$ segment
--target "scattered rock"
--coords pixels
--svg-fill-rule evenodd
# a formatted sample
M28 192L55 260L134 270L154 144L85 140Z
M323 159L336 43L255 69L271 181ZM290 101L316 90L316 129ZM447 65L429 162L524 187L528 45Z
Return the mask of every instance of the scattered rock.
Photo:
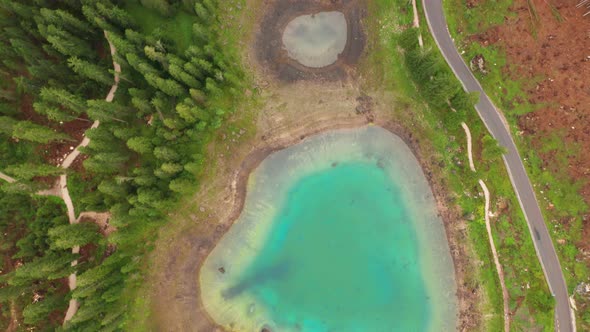
M220 267L219 269L218 267L218 271L222 274L224 274L226 271L224 267Z
M357 97L356 100L358 104L355 109L356 113L359 114L367 114L371 112L373 107L373 101L371 97L365 94L361 94L361 96Z
M582 282L576 286L575 291L577 293L582 296L587 297L585 298L590 298L590 284L583 282Z
M485 59L482 54L477 54L470 62L470 67L472 71L478 71L485 75L485 74L489 73L487 72Z

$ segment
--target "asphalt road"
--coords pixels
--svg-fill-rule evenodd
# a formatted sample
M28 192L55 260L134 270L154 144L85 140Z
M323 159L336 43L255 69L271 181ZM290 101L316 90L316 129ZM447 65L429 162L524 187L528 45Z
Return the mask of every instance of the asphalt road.
M449 33L443 11L441 0L422 0L429 27L439 48L455 74L468 92L480 91L480 100L475 106L478 113L491 134L507 151L503 158L522 209L526 218L534 245L550 289L556 301L555 317L556 321L556 331L566 332L575 331L572 322L568 294L564 278L557 255L532 187L517 149L501 113L493 104L458 52Z

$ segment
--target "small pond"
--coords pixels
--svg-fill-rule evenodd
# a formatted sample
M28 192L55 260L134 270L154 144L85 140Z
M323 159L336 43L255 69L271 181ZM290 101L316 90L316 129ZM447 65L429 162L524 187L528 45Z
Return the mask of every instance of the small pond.
M343 52L347 41L347 22L343 12L331 11L299 16L288 23L284 30L282 37L283 45L290 57L306 67L317 68L325 67L337 61L339 54Z

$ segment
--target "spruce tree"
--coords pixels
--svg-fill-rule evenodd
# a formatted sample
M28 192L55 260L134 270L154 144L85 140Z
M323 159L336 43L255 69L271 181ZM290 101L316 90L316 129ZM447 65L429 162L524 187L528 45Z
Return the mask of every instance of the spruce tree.
M13 127L13 131L12 136L16 138L21 139L27 140L33 142L45 144L54 141L58 141L73 140L65 134L57 132L47 127L43 126L27 121L22 121L17 123Z
M127 146L132 150L141 154L151 153L153 149L153 146L149 138L145 137L133 137L127 141Z
M68 64L71 69L75 72L81 76L92 80L105 85L109 86L113 84L114 80L112 76L107 70L102 67L98 65L79 58L74 56L68 59Z
M71 224L55 227L49 230L48 233L51 243L51 247L57 249L70 249L76 246L83 246L90 243L94 243L98 240L100 236L98 232L98 224L84 222L86 223Z
M42 176L55 176L63 173L65 170L59 167L51 165L46 164L42 164L24 163L26 164L12 165L7 167L6 172L10 174L19 179L26 180L30 180L35 177Z

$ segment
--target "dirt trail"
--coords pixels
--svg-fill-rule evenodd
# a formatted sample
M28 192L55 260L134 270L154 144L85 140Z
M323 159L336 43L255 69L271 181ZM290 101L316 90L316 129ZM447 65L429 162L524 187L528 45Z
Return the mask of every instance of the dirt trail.
M509 297L504 278L503 269L499 261L497 251L494 242L491 229L489 217L490 217L490 194L488 189L485 183L480 178L479 183L482 188L484 192L485 200L485 219L486 229L488 234L490 245L494 259L494 263L496 267L502 290L503 297L504 317L504 331L508 332L510 329L509 301Z
M0 179L1 179L9 183L13 183L17 181L13 178L9 176L4 173L0 172Z
M472 151L472 138L471 133L469 128L465 122L462 122L461 125L465 132L467 137L467 147L469 163L471 171L475 172L476 171L473 160Z
M504 323L504 331L508 332L510 327L509 304L509 295L506 288L504 278L503 270L501 266L492 235L490 221L489 222L490 212L490 194L485 182L481 179L479 179L479 183L484 192L485 202L485 222L491 249L494 259L494 261L502 289L503 299ZM476 173L472 155L472 138L470 130L466 123L462 121L461 125L465 132L467 137L467 152L471 171Z
M61 196L65 203L67 208L68 219L70 224L74 224L79 222L75 215L74 207L67 186L67 174L60 175L59 187L61 191ZM116 50L114 46L108 39L108 33L104 30L104 35L108 42L113 60L113 65L115 72L114 79L114 83L105 99L108 102L112 102L113 99L118 87L119 79L121 68L119 64L115 62L114 57ZM90 139L86 136L82 141L64 160L61 167L65 169L69 168L80 153L80 148L89 145ZM76 312L78 307L77 299L71 299L64 320L64 324L72 318ZM68 284L70 291L74 290L76 287L76 274L72 273L68 278ZM80 247L76 246L72 249L72 253L76 254L79 253ZM97 119L90 128L96 128L99 126L100 122ZM72 262L72 266L77 266L77 260Z
M412 0L413 14L413 27L418 28L419 30L420 25L419 21L419 17L416 2L416 0ZM419 31L418 36L419 47L423 48L423 40L421 32Z

